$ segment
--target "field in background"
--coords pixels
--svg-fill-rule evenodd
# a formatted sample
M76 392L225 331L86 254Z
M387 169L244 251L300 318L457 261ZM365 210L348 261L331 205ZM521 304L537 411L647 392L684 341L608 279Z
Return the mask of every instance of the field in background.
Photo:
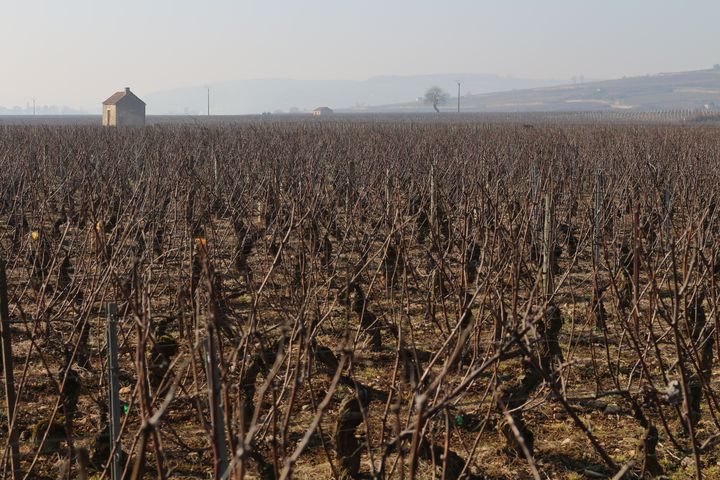
M720 115L716 112L700 110L674 110L661 112L634 112L630 111L612 112L589 111L547 112L527 112L449 113L338 113L325 117L313 117L309 114L282 114L209 116L151 115L147 116L147 125L211 125L307 123L387 123L391 124L408 123L443 123L455 124L482 123L571 125L622 124L632 125L643 124L665 125L714 124L720 122ZM16 116L0 115L0 125L101 125L101 115Z

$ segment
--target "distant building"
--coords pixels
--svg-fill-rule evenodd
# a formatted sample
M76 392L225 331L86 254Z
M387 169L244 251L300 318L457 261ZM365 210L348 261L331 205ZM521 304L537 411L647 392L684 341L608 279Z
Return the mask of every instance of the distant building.
M318 107L312 111L313 116L319 116L330 115L334 113L333 110L328 107Z
M103 102L103 113L102 126L145 126L145 114L146 104L126 87L123 91L117 92Z

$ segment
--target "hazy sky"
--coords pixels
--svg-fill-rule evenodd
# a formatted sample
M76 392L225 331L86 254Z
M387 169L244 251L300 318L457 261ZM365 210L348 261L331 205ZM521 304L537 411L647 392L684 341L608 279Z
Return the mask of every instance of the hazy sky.
M24 105L34 96L40 104L69 105L93 109L112 92L130 85L139 95L173 87L197 85L227 80L276 77L306 79L364 79L373 75L436 73L489 73L535 78L567 79L577 75L596 78L707 68L720 61L717 27L720 16L720 0L362 0L0 0L0 106Z

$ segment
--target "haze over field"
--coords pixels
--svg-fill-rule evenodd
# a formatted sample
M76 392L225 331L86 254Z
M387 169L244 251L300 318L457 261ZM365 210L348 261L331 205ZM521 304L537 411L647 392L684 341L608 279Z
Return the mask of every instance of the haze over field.
M491 75L447 74L436 75L380 76L361 81L351 80L302 80L280 79L242 80L211 84L211 111L218 114L252 113L281 111L286 112L310 110L320 105L329 105L335 108L345 108L362 111L372 106L402 102L416 101L418 96L422 96L429 85L438 85L451 90L456 87L455 79L462 78L464 90L476 93L486 93L509 89L524 89L558 84L558 80L539 80ZM188 114L205 113L207 106L206 88L196 86L155 92L147 95L148 112L152 114Z
M328 105L338 108L411 102L435 82L454 95L454 76L462 77L464 92L481 93L572 83L572 79L608 79L665 72L706 69L719 62L716 45L716 19L720 17L720 3L710 0L655 0L584 2L565 0L503 2L460 0L440 3L427 0L340 2L326 0L257 2L221 0L202 2L179 0L104 2L77 0L72 2L7 0L3 5L0 45L1 66L0 113L30 113L33 99L48 112L99 112L99 102L126 85L148 101L148 113L198 113L206 110L205 86L209 85L215 113L236 114Z

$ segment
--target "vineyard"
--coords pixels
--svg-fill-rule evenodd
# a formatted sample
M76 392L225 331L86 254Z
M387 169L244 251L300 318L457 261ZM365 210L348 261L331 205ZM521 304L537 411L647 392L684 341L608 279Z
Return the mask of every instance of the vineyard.
M0 432L2 478L300 478L457 479L720 478L720 209L720 136L713 126L432 123L304 122L299 121L112 129L84 126L0 126L0 308L3 356Z

